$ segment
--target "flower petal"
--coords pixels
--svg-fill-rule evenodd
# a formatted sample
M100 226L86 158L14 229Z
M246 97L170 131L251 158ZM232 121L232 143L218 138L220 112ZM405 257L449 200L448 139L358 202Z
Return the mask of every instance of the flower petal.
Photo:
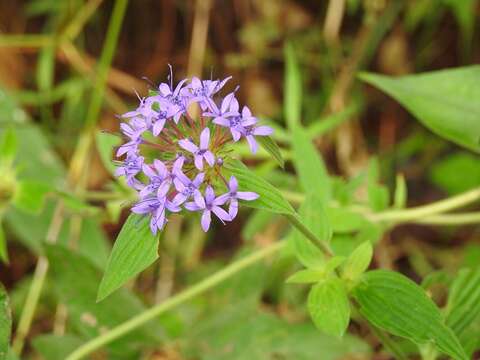
M201 218L201 225L204 232L207 232L210 226L211 222L211 212L208 210L204 210L204 211Z
M194 153L198 151L199 149L195 144L188 139L183 139L178 141L178 145L184 149L190 152L190 153Z
M251 192L237 192L237 198L242 200L251 201L255 200L259 198L259 196L257 193Z
M222 208L218 206L214 206L212 209L212 211L220 220L225 221L231 221L231 216Z
M203 129L200 136L200 149L204 150L208 149L210 138L210 129L208 128Z
M212 152L208 151L206 151L203 156L206 161L210 166L211 167L213 167L215 163L215 158Z

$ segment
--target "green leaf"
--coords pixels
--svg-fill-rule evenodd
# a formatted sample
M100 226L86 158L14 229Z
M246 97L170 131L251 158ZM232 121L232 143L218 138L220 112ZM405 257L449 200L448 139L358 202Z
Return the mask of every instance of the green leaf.
M286 71L284 83L285 94L284 95L284 102L285 106L284 108L285 116L288 128L292 129L300 123L301 116L302 94L302 82L300 70L294 49L291 43L287 43L284 49L286 67Z
M329 242L332 236L332 230L330 226L330 222L327 214L324 209L322 202L317 196L313 195L307 197L299 210L300 218L305 226L315 235L321 240L327 243ZM324 266L324 255L321 250L308 239L301 232L294 228L291 239L296 257L306 268L316 268Z
M136 275L154 262L158 257L158 236L153 235L149 227L148 219L135 214L131 214L123 226L116 240L111 253L101 282L98 290L97 301L101 301Z
M284 168L284 160L281 154L280 149L275 141L269 136L260 136L256 138L261 145L276 161L280 166L282 168Z
M368 268L372 259L373 253L373 249L371 244L368 240L357 247L350 255L347 259L343 267L342 278L352 281L356 281Z
M52 190L50 186L49 186L44 183L34 181L26 180L18 182L13 200L13 204L18 208L25 211L30 213L37 214L43 209L45 202L45 198L48 192Z
M239 307L229 303L220 309L216 303L213 311L203 312L206 316L196 319L193 323L193 328L187 332L187 341L183 341L178 344L182 349L182 358L188 359L211 360L268 360L279 359L310 360L314 359L329 360L335 360L356 358L367 359L371 358L371 352L368 345L363 339L347 334L342 338L332 337L321 333L309 322L291 322L273 314L258 310L244 311L239 311ZM217 299L209 296L213 301Z
M10 340L12 323L11 314L8 296L2 284L0 284L0 359L4 359L8 353Z
M480 104L473 99L480 99L480 65L438 71L395 78L369 73L364 73L359 76L362 80L381 89L393 97L403 105L424 125L438 135L476 152L480 152Z
M346 233L356 231L369 224L368 220L362 215L346 208L342 208L330 206L326 209L330 222L333 232L338 233Z
M242 162L230 158L224 165L225 169L237 178L239 185L239 189L242 191L253 191L260 195L258 199L254 201L243 202L244 205L249 207L266 210L276 213L287 215L294 215L295 211L289 203L284 198L278 190L265 180L247 168Z
M308 309L314 323L318 329L327 334L339 337L343 336L348 326L350 318L350 305L344 284L338 277L333 277L317 284L312 287L308 296Z
M7 161L5 162L10 163L14 160L17 150L17 138L13 128L9 127L4 131L0 140L0 160Z
M406 183L405 178L402 174L397 174L396 179L396 183L394 196L393 207L399 209L405 208L407 201L407 187Z
M146 307L142 303L134 294L125 289L121 289L102 302L95 302L98 284L101 278L101 270L84 256L72 251L61 245L46 245L45 249L51 268L51 282L55 287L60 302L67 306L69 317L69 324L84 338L93 338L99 336L104 330L118 325L145 311ZM138 328L126 334L120 339L111 343L108 347L109 351L121 353L122 357L113 355L106 358L122 358L134 348L144 351L149 345L157 344L164 339L164 333L159 321L153 321Z
M477 155L466 152L454 152L456 153L450 154L436 162L430 167L429 177L433 184L444 190L451 195L457 194L472 189L480 184L480 162ZM459 174L468 174L468 176L459 176Z
M379 211L384 210L388 206L389 196L388 190L384 186L379 183L380 177L379 163L377 158L373 158L369 164L367 176L367 185L368 201L371 208L375 211Z
M81 345L84 341L80 338L71 334L61 335L47 334L38 336L33 339L32 344L35 350L41 355L43 359L54 360L62 360L66 359L69 354Z
M444 324L440 311L436 305L426 294L423 289L411 280L397 272L382 270L374 270L363 274L360 282L353 290L353 295L359 306L360 313L372 324L395 335L409 339L417 344L422 345L433 342L438 350L456 359L465 360L467 357L454 332Z
M331 198L332 185L324 163L319 153L312 143L310 139L305 132L305 130L299 126L292 129L292 150L293 162L303 189L304 189L305 193L314 193L318 196L325 202Z
M324 271L323 270L311 269L305 269L297 272L292 275L288 278L287 277L286 283L299 283L297 284L306 283L316 283L323 279L325 275Z
M8 258L7 241L3 227L2 223L1 222L1 217L0 220L0 258L4 263L8 263L9 259Z
M121 141L120 137L108 133L102 132L96 132L96 141L97 149L103 164L106 169L112 174L114 173L116 168L112 161L113 151L114 147L120 145Z
M459 272L451 286L447 306L447 315L446 322L455 332L459 337L480 314L480 265L475 269L464 269Z

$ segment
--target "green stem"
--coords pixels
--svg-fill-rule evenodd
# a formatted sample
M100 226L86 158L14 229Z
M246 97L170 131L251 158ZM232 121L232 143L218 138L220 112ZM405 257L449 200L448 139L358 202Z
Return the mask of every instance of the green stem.
M52 45L55 41L54 37L49 35L27 34L13 34L9 35L4 35L0 36L0 47L7 47L30 48L37 48Z
M94 339L84 344L66 357L66 360L76 360L81 359L101 347L139 327L147 322L156 318L161 314L210 289L247 267L277 252L283 248L286 243L282 241L272 244L233 263L200 282L157 305L156 305L140 314L106 332Z
M293 226L297 228L298 232L299 231L309 239L322 250L325 254L329 256L333 256L333 252L329 245L324 241L320 239L311 232L299 219L297 215L287 215L286 217Z
M466 213L442 214L429 216L427 217L415 220L414 222L418 224L434 225L439 226L464 225L473 224L480 224L480 212L468 212Z
M404 222L418 219L438 214L456 209L469 204L480 199L480 188L478 188L459 195L455 196L439 201L426 205L404 210L395 210L387 211L371 215L370 219L374 221L385 221Z

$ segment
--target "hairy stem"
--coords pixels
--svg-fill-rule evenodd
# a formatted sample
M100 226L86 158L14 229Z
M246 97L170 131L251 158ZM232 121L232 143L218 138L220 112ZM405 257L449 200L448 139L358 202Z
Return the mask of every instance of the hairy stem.
M277 252L283 248L286 243L282 241L274 243L243 258L233 263L191 287L141 313L127 321L102 334L96 338L82 345L65 358L67 360L76 360L81 359L103 346L117 339L171 309L210 289L249 266Z

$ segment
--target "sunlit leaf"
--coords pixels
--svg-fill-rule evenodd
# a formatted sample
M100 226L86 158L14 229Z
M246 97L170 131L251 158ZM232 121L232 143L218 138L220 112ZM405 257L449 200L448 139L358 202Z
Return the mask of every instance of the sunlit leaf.
M308 309L314 323L320 330L327 334L340 337L344 335L350 320L350 305L344 284L338 277L332 277L320 282L312 287L308 296Z
M344 264L342 273L342 277L352 281L356 281L360 276L363 273L367 270L372 258L373 254L373 249L371 243L368 241L363 243L354 250L347 259Z
M460 68L443 70L427 73L396 78L370 73L364 73L359 76L364 81L381 89L393 97L403 105L423 124L438 135L476 152L480 152L480 104L473 99L480 99L480 66L469 66Z
M158 257L158 236L153 235L149 227L148 219L135 214L131 214L123 226L116 240L111 253L101 282L98 290L97 301L101 301L110 294L136 275L154 262Z

